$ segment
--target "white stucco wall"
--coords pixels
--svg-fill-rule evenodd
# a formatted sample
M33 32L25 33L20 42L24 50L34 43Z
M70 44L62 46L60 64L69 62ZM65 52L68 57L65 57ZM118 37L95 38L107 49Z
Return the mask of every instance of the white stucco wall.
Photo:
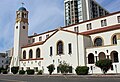
M51 64L54 64L56 69L55 68L55 72L53 73L57 73L57 67L60 63L60 61L62 62L64 61L70 65L71 67L72 65L74 70L76 70L75 69L78 65L78 58L77 58L78 56L77 56L79 53L79 60L79 65L83 66L85 62L84 57L85 59L85 55L82 54L85 54L85 50L83 40L82 42L83 38L83 35L78 35L78 46L79 46L78 48L79 52L78 54L77 53L77 35L74 33L67 32L63 31L58 31L57 33L50 38L42 45L35 46L26 48L23 48L22 51L26 50L27 58L28 60L29 50L32 49L33 51L33 59L35 59L36 50L39 47L41 51L41 58L43 58L43 60L41 60L41 68L40 66L40 68L44 69L44 73L48 73L48 71L47 66ZM57 55L56 49L57 43L58 41L62 41L64 45L64 53L65 54ZM34 66L35 67L39 66L35 64L35 62L36 61L40 61L40 60L38 60L36 59L37 60L32 61L34 60L29 60L29 62L34 62L33 64L26 64L26 66L25 66L22 64L26 61L21 61L20 67L31 67L32 70ZM68 54L68 44L71 43L72 45L72 54ZM51 45L53 48L53 54L54 55L50 56L50 49ZM28 63L28 61L25 62ZM73 71L74 72L75 74L75 71Z

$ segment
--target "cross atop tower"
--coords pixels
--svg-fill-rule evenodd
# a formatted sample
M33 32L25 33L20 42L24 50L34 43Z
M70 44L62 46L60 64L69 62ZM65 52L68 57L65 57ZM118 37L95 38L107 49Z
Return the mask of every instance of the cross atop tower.
M26 4L23 2L21 2L22 7Z

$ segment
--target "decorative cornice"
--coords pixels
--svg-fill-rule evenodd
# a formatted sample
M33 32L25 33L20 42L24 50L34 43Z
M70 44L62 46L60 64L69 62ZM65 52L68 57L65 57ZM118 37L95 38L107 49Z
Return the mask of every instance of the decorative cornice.
M28 23L28 19L22 18L16 18L16 23L21 22Z
M19 61L26 61L37 60L43 60L43 58L37 58L35 59L22 59Z

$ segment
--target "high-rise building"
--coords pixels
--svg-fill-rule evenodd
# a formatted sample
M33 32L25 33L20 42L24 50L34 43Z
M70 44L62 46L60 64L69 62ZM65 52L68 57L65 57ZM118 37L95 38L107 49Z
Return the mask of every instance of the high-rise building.
M101 6L94 0L64 0L64 4L65 14L65 25L67 26L72 24L76 24L76 23L80 22L94 18L101 16L103 16L109 14L109 12Z

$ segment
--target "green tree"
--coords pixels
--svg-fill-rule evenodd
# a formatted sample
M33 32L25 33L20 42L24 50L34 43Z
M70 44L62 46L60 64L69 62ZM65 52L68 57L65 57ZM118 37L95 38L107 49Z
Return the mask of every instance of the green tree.
M52 64L51 64L47 67L48 69L50 76L55 69L55 66Z
M0 67L0 75L3 69L4 71L4 68L2 67Z
M30 69L25 71L28 73L26 74L30 75L34 75L35 72L34 69Z
M24 75L26 71L22 70L19 70L19 74L22 75Z
M13 67L12 66L11 71L13 74L17 74L19 69L19 67Z
M110 69L112 65L112 61L108 59L104 59L106 60L101 60L97 61L95 65L100 68L104 75L105 74L106 74L109 69Z
M69 71L69 66L66 62L62 62L64 63L59 64L58 69L59 67L59 70L62 74L70 72Z

